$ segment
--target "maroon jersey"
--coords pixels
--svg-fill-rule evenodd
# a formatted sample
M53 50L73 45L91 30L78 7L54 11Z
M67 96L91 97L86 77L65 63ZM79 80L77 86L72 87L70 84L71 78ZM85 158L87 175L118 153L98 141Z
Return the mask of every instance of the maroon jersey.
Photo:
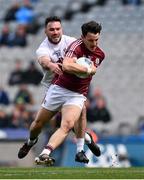
M63 74L58 77L58 78L53 81L53 83L69 90L80 93L80 94L84 94L86 96L88 92L88 90L92 76L88 76L88 77L83 79L76 76L77 75L66 73L68 72L64 72ZM79 39L75 41L69 46L69 47L66 52L65 56L68 57L74 57L78 58L82 57L86 57L92 60L97 68L101 63L103 60L105 56L104 52L98 47L96 48L95 52L92 52L87 49L84 44L82 40L83 39Z

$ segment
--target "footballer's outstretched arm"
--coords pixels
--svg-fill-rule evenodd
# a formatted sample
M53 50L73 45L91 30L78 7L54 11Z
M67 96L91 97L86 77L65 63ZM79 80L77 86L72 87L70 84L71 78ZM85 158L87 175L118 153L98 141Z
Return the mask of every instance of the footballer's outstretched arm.
M47 56L41 56L43 57L39 57L38 60L39 64L45 69L49 70L50 69L49 66L51 62L50 58Z
M49 70L53 72L58 74L62 74L62 71L60 67L59 68L60 63L56 63L52 62L50 58L47 56L41 56L43 57L39 57L38 60L39 63L44 69Z

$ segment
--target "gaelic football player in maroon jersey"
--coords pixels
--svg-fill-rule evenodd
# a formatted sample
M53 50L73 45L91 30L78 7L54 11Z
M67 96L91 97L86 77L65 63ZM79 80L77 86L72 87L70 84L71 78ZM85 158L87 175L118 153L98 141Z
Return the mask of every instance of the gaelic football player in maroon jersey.
M88 90L92 77L96 72L96 68L100 65L104 58L104 54L102 50L97 46L100 35L101 29L101 25L94 21L90 21L90 22L83 24L81 28L82 32L81 38L72 43L68 49L64 58L62 67L63 71L63 74L57 77L49 88L46 96L42 105L42 108L38 115L38 116L32 125L30 129L30 139L34 139L34 133L35 135L35 140L39 134L42 128L37 126L41 120L43 125L46 121L46 120L51 118L55 113L61 109L62 116L61 125L59 129L51 136L47 145L39 156L39 163L45 163L51 166L54 162L54 159L50 157L50 153L60 145L64 140L67 136L69 132L74 126L80 117L84 104ZM93 62L90 68L88 68L81 66L76 63L76 58L80 57L85 57L89 58ZM81 162L88 163L88 160L83 151L76 154L75 161ZM77 73L84 73L90 75L86 78L82 79L74 75Z

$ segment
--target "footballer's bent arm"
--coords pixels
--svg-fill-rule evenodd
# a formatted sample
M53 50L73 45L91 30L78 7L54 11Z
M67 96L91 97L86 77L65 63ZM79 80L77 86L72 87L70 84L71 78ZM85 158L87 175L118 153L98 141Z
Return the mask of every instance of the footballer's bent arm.
M88 73L88 68L82 66L76 63L76 59L74 58L65 57L63 61L63 63L62 67L63 71L73 74L78 73Z

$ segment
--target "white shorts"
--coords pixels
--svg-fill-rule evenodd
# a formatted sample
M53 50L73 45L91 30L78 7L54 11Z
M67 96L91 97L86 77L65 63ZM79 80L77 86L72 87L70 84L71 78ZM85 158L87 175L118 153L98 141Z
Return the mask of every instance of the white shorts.
M46 95L44 100L42 104L42 107L51 111L58 111L63 107L61 106L70 105L75 105L79 107L81 109L82 109L85 101L86 101L86 97L82 94L75 92L69 90L61 87L57 85L51 85L46 93Z

